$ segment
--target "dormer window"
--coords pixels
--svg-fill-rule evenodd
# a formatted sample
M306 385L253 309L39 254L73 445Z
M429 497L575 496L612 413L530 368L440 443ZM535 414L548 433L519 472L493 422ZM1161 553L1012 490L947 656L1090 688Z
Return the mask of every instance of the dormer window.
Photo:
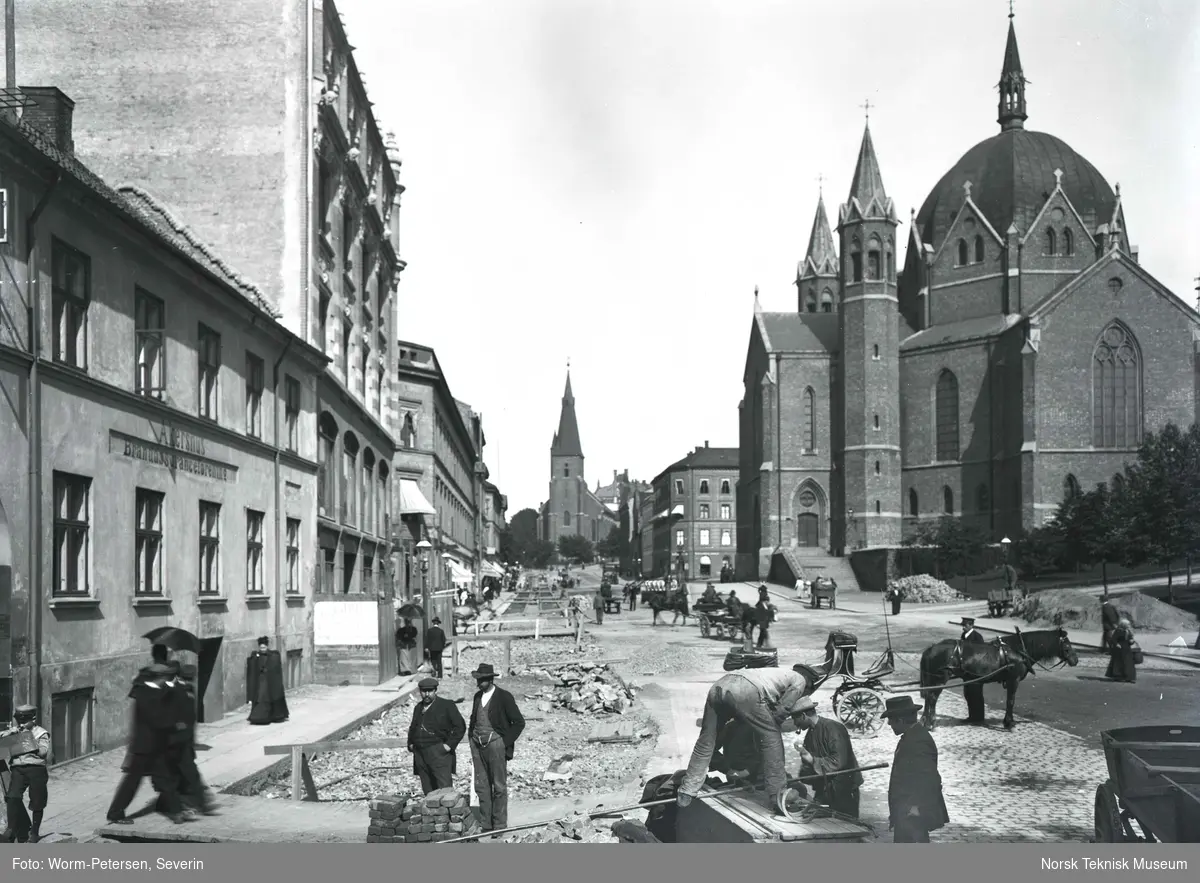
M958 241L958 258L957 262L958 266L966 266L969 262L969 255L967 242L963 238Z

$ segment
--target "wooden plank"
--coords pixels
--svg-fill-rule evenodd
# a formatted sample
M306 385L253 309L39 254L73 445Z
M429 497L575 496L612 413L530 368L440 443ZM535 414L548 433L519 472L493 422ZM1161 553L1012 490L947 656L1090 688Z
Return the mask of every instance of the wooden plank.
M1143 761L1147 773L1152 776L1165 776L1195 774L1200 774L1200 766L1163 766L1148 764Z
M1109 747L1115 749L1127 749L1131 750L1148 749L1167 750L1179 748L1186 749L1200 749L1200 742L1133 741L1125 742L1109 742Z
M291 745L282 745L264 746L264 755L287 755L298 749L310 756L321 753L372 750L388 750L402 748L407 748L407 739L383 739L381 740L344 740L328 742L320 742Z
M622 720L614 723L602 722L596 724L587 738L588 743L605 743L628 742L636 741L636 735L633 721Z
M293 746L291 752L292 767L291 770L291 799L297 802L301 801L303 797L302 790L303 785L302 776L302 772L304 764L304 752L302 746Z
M771 811L755 798L742 794L715 798L705 802L719 805L723 804L743 818L745 822L766 833L769 838L789 842L800 841L864 839L870 835L870 830L864 826L854 822L832 818L819 818L804 822L794 822L788 819L774 816Z

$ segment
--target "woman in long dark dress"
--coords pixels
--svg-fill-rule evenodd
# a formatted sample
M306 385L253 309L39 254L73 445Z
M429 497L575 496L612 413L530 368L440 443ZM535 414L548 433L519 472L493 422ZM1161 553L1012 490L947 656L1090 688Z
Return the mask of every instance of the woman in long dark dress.
M1123 617L1111 634L1109 639L1110 661L1106 674L1108 678L1123 682L1136 683L1136 669L1133 650L1134 638L1130 621Z
M247 700L252 704L248 721L255 726L287 721L289 714L284 691L281 655L277 650L269 649L269 638L263 637L258 640L258 647L247 659L246 683L247 687Z

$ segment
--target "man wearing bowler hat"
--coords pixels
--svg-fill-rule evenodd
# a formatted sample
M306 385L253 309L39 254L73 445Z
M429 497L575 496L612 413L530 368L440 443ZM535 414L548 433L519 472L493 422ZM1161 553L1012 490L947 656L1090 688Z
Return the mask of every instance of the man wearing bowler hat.
M451 787L456 769L456 749L466 732L466 725L455 702L437 696L438 680L427 676L418 683L421 699L414 711L408 732L408 748L414 757L414 775L418 776L425 794L435 790Z
M484 663L471 674L476 679L478 690L474 697L468 732L474 770L475 790L479 803L482 826L485 832L507 828L507 762L513 758L515 743L525 727L525 721L511 693L495 686L495 670L491 664Z
M900 737L894 755L888 793L889 821L895 843L930 843L930 832L942 828L949 820L942 790L942 783L938 767L938 751L932 736L917 719L921 708L909 695L888 698L882 717L888 721L893 732Z
M963 692L968 710L967 723L976 724L985 724L985 707L982 683L964 685ZM970 617L961 617L962 633L960 637L960 644L987 644L986 638L975 628L975 619ZM962 654L961 645L958 653Z
M425 633L425 646L434 678L440 679L444 677L443 670L443 654L447 645L447 638L442 628L440 618L434 617L430 626Z

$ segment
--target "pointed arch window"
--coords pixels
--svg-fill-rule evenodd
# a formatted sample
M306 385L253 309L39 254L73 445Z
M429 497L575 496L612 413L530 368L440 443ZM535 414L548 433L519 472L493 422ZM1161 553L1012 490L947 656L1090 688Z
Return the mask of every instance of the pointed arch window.
M1072 256L1075 254L1073 234L1069 228L1065 228L1062 235L1063 253L1068 256Z
M1056 234L1053 229L1049 229L1046 231L1045 242L1045 251L1046 255L1057 255L1057 243Z
M563 468L563 478L570 478L570 463L564 463Z
M1068 474L1065 478L1063 484L1063 492L1065 500L1073 500L1079 498L1082 494L1079 482L1073 474Z
M959 391L956 376L948 369L944 369L938 377L935 394L936 442L936 461L953 461L959 459L960 453L959 424Z
M943 486L943 506L944 514L949 515L953 515L954 511L954 495L952 489L948 486Z
M817 311L817 302L815 289L810 289L806 298L806 304L807 312L814 313Z
M918 494L915 488L910 488L908 495L908 501L909 515L916 518L919 514L919 503Z
M870 281L878 281L881 277L881 244L879 240L872 237L868 243L867 266L867 279Z
M863 260L861 250L861 244L856 238L852 242L850 260L851 258L851 268L852 280L855 282L861 282L863 278Z
M969 259L968 245L965 239L959 239L957 245L957 264L960 266L968 265Z
M833 296L831 290L827 288L823 290L821 298L821 311L827 313L833 312Z
M890 249L886 253L886 277L888 281L895 281L895 261L893 253Z
M985 246L983 237L980 235L976 235L974 242L974 259L976 263L982 263L985 258Z
M1103 331L1093 354L1093 446L1100 448L1136 447L1142 440L1141 365L1139 347L1129 331L1121 323L1114 322Z
M815 439L815 392L812 387L807 387L804 394L803 417L803 448L806 453L811 453L816 450Z

